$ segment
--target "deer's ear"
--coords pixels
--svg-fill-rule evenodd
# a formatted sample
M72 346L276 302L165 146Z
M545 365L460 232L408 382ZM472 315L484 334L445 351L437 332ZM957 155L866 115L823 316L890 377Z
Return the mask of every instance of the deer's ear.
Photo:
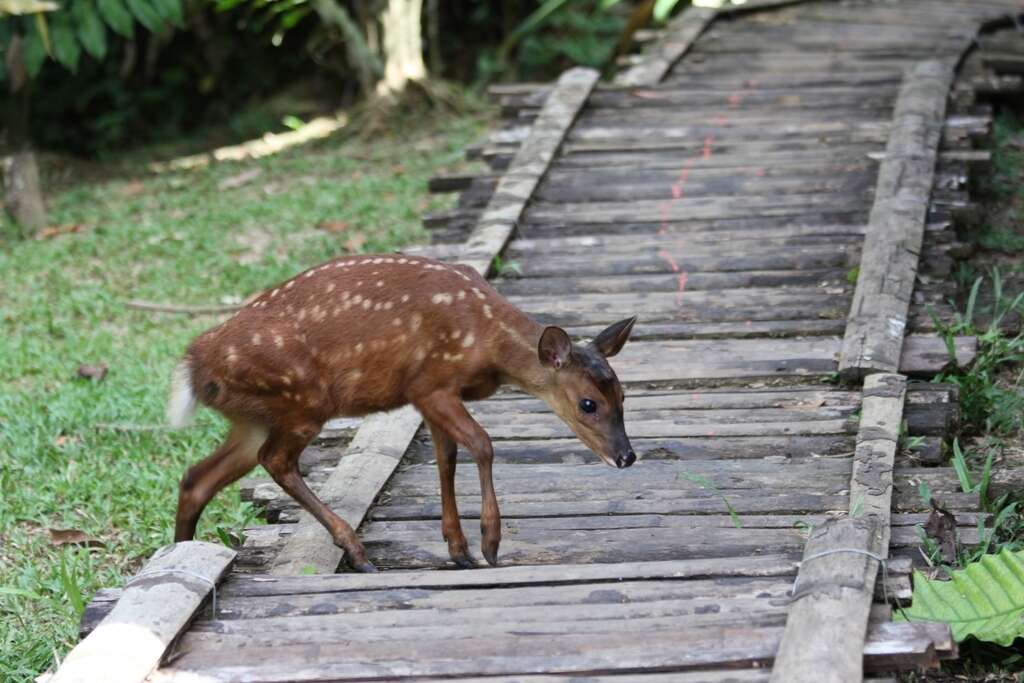
M558 369L565 367L570 361L572 345L569 335L562 329L558 327L546 327L543 332L538 343L538 353L540 362L543 366Z
M605 357L611 357L617 354L628 340L637 319L634 315L633 317L614 323L604 330L596 337L592 343L595 349Z

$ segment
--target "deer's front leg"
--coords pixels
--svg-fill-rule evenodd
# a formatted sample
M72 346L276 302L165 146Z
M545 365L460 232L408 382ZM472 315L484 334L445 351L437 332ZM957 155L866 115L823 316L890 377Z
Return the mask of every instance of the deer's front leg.
M482 553L491 565L495 565L501 537L500 514L492 480L493 449L490 438L480 425L472 418L458 396L447 392L436 392L415 404L428 423L449 435L456 442L469 450L478 466L482 499L481 510ZM452 486L453 504L454 511L454 486Z
M468 546L461 525L455 497L454 483L457 459L457 443L442 429L428 421L434 445L440 479L442 510L442 535L447 544L450 556L457 566L464 569L476 567L476 563L468 551Z

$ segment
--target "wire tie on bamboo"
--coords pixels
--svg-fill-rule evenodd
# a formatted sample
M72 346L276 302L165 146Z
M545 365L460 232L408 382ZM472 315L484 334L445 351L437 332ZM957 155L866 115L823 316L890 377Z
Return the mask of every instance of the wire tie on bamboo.
M216 582L211 578L189 570L173 568L163 568L142 571L130 579L125 585L126 588L138 580L145 577L169 574L174 574L186 576L200 581L210 586L212 592L211 605L213 619L217 619L217 589Z
M887 569L887 563L886 559L879 555L864 549L854 548L836 548L815 553L802 559L801 564L801 568L810 561L834 554L845 553L859 554L868 557L877 561L882 569L883 579L882 587L884 600L888 605L889 599L887 589L888 578ZM800 574L798 572L791 590L790 603L791 603L805 596L797 593L797 586L800 580ZM810 594L810 590L805 594Z

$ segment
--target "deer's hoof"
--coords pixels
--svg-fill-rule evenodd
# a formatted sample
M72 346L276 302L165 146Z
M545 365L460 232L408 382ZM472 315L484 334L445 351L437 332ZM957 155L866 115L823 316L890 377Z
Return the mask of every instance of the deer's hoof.
M375 565L368 561L364 561L359 563L351 563L352 568L355 572L362 573L378 573L379 570L375 567Z
M486 547L482 548L482 552L487 562L492 566L497 566L498 562L497 552L498 550L497 543L492 547Z
M470 555L467 553L460 555L456 555L451 558L457 567L461 569L474 569L478 567L476 560Z

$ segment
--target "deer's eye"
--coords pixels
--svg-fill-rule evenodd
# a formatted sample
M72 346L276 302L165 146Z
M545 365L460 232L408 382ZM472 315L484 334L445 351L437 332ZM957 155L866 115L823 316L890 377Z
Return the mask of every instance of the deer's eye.
M597 408L597 404L593 400L585 398L580 401L579 406L582 411L589 414L596 412Z

